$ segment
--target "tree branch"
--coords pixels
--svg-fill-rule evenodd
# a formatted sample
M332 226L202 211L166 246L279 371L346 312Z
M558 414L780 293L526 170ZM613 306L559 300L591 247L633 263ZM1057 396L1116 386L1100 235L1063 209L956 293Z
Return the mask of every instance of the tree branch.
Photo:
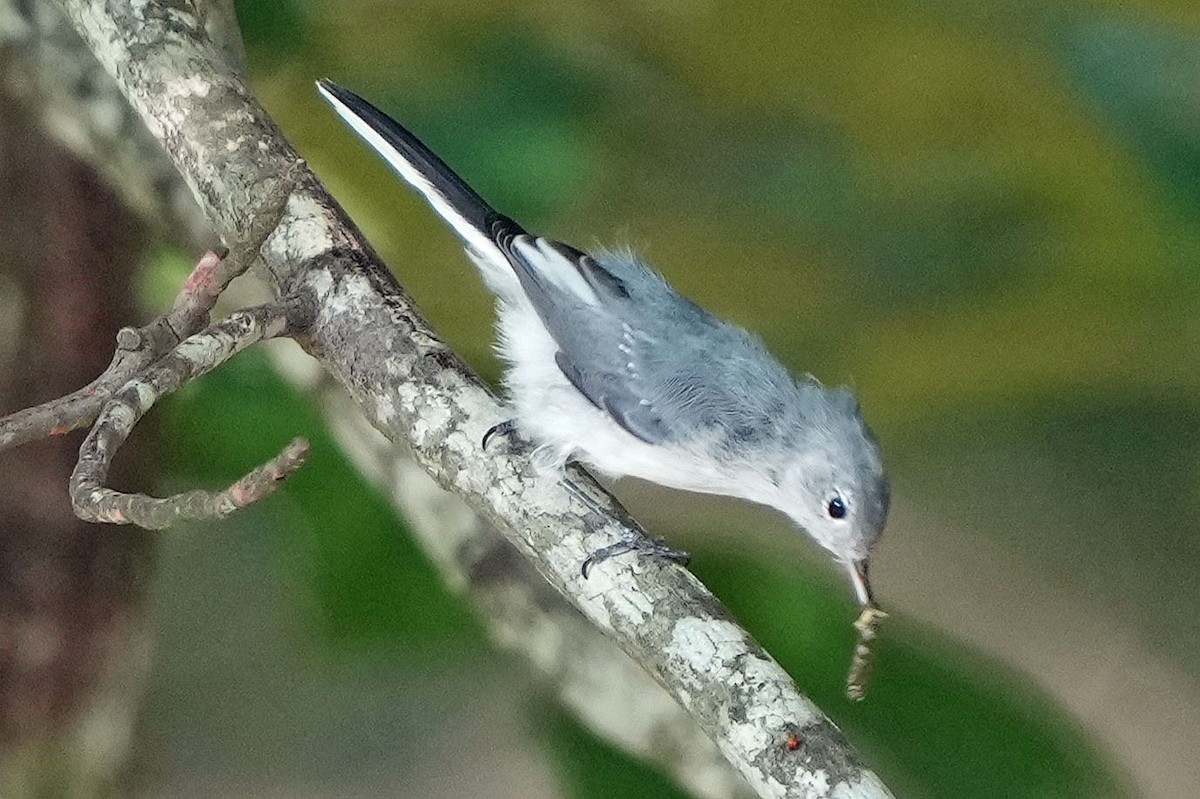
M108 74L89 52L66 17L50 3L0 0L0 55L5 56L0 78L9 92L38 111L42 129L81 160L91 165L121 196L122 202L149 224L172 235L194 249L210 245L212 234L192 195L157 142L145 134L141 121L132 111ZM231 0L207 0L202 7L206 26L228 63L240 69L245 56Z
M586 553L638 532L613 500L580 471L571 475L572 487L537 476L524 456L484 454L479 444L483 432L505 414L476 378L433 334L349 220L309 173L300 173L282 222L263 247L267 281L280 295L302 297L316 312L303 343L344 386L372 423L393 441L409 444L417 461L443 486L459 495L530 559L545 578L675 695L761 796L887 796L887 789L861 762L836 729L688 571L673 565L625 561L600 564L586 582L578 572ZM61 3L85 40L119 84L154 136L163 142L212 224L227 240L242 241L253 221L265 212L263 198L282 190L296 162L295 155L205 35L201 21L186 2L121 6L94 0ZM787 741L797 731L804 743L794 749Z
M333 434L361 472L389 498L445 580L454 589L466 593L477 608L493 639L502 646L526 656L546 676L567 706L597 734L663 770L694 795L708 799L743 799L756 795L742 777L733 770L691 715L639 666L546 583L512 545L453 494L440 488L419 465L367 423L346 393L329 378L314 387Z
M240 311L185 340L143 373L133 377L107 401L81 448L79 459L70 479L70 496L75 513L85 521L133 524L149 529L162 529L184 519L218 519L273 492L276 485L303 465L310 448L304 439L295 439L277 456L222 491L190 491L164 499L118 492L103 486L113 457L132 429L157 400L220 365L253 343L294 331L289 308L280 302Z
M208 252L200 260L178 295L172 311L159 317L140 329L124 328L118 332L116 349L111 363L99 377L75 392L0 419L0 450L52 435L61 435L94 422L104 404L117 388L171 350L185 338L199 331L209 320L209 314L220 293L234 277L248 267L249 261L242 258L240 268L232 266L240 261L224 259L215 252Z
M303 465L310 449L304 439L295 439L280 454L220 492L192 491L163 499L114 491L103 486L113 459L138 422L160 398L227 361L246 347L267 338L300 332L308 322L302 303L281 301L239 311L201 331L192 333L206 323L219 295L233 278L243 273L250 260L248 250L237 260L224 259L212 250L202 257L178 294L172 310L140 329L124 328L118 332L116 355L103 374L84 388L60 398L0 419L0 450L48 435L60 435L95 421L93 428L85 439L70 480L70 497L77 516L86 521L137 525L147 529L162 529L184 519L217 519L272 493L276 485Z

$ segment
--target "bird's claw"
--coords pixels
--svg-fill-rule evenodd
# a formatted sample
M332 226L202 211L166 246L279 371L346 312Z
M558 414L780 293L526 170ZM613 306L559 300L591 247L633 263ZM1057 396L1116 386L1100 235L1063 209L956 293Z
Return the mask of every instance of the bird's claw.
M485 433L482 438L481 445L484 450L487 450L492 439L498 436L508 437L518 431L515 419L509 419L491 426Z
M597 550L589 555L581 564L581 572L584 579L588 578L592 568L599 563L614 557L630 553L635 553L642 556L665 559L686 566L690 560L690 556L687 552L670 547L660 539L653 539L643 536L625 539Z

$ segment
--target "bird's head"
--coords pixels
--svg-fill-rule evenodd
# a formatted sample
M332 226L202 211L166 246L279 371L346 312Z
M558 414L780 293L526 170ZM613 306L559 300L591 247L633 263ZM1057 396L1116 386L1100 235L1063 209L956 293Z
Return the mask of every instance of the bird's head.
M878 444L862 417L860 408L851 391L845 388L827 389L818 385L802 387L804 409L802 430L777 473L781 510L848 569L860 603L874 606L874 599L868 577L868 563L872 547L884 528L888 511L890 495Z

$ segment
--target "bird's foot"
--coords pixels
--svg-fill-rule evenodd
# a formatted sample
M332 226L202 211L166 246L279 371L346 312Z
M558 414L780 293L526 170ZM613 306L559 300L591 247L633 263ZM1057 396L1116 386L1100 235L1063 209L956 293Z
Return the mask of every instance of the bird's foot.
M592 552L581 564L581 574L586 580L595 565L617 556L633 553L641 556L664 559L686 566L691 557L687 552L670 547L661 539L653 539L641 533L630 530L631 534L614 543ZM568 491L593 511L603 515L611 514L615 511L624 512L619 506L607 508L597 502L595 498L580 486L568 479L563 484Z
M687 552L670 547L662 539L652 539L641 534L604 547L590 554L583 562L581 568L582 575L586 580L595 565L614 557L634 552L639 556L664 559L686 566L690 560L690 556Z

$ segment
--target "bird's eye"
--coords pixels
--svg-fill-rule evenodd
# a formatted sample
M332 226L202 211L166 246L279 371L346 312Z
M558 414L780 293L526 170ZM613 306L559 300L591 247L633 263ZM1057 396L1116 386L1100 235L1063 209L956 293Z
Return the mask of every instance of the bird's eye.
M839 496L835 496L827 502L827 512L830 517L834 519L841 519L845 517L847 512L847 508L843 499Z

